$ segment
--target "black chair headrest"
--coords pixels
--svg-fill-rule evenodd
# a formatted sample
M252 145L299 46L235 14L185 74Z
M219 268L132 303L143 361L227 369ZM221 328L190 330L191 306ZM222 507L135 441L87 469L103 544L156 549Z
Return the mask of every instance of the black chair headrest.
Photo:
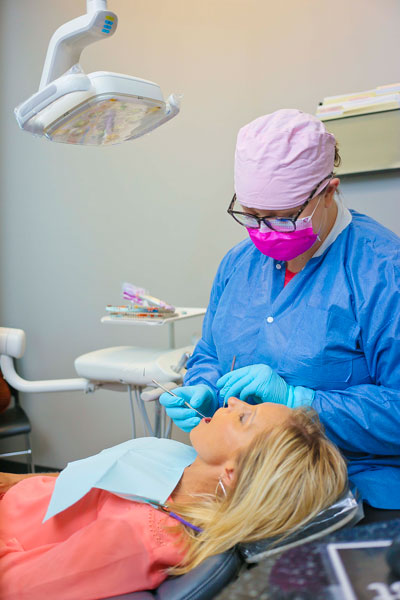
M362 502L356 489L347 487L334 504L322 511L302 528L284 537L276 537L245 544L239 545L239 551L246 562L251 563L258 562L263 559L274 554L282 552L290 548L309 542L326 535L344 526L350 526L355 524L362 519L364 515L362 506Z

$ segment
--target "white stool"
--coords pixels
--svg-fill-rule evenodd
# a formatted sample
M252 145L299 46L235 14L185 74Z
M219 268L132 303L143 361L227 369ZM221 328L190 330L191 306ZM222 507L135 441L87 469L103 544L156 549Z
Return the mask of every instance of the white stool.
M75 361L75 368L78 375L93 382L96 386L117 391L128 391L130 403L132 424L132 436L136 437L135 415L133 403L132 390L135 397L137 407L141 414L144 428L147 434L158 437L169 437L172 424L171 420L167 427L165 410L157 400L162 390L156 395L150 394L151 400L155 401L155 407L154 428L151 425L141 393L146 386L156 387L153 380L163 383L175 382L176 385L168 387L177 387L183 378L183 368L188 357L193 352L193 345L169 351L142 348L131 346L120 346L98 350L79 356Z

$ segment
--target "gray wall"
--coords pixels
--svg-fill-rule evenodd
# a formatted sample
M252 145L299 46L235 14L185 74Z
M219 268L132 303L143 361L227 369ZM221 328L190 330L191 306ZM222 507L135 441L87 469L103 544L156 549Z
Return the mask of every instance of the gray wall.
M28 341L26 353L18 368L27 379L74 377L73 361L79 354L102 347L126 344L166 348L168 330L142 327L112 327L99 324L105 304L119 301L120 285L125 280L145 286L154 294L178 305L205 306L215 271L223 254L244 235L225 212L233 191L233 156L237 129L254 118L282 107L296 107L312 113L323 96L366 89L399 80L399 27L400 3L396 0L336 0L290 0L278 3L262 0L153 0L109 0L109 7L119 14L119 27L113 38L85 49L80 63L86 71L109 70L135 75L158 82L166 97L171 91L184 93L181 115L157 131L134 142L103 149L52 144L19 131L13 116L13 108L37 89L48 41L57 26L84 12L85 0L0 0L1 108L0 325L25 329ZM77 393L23 395L23 403L33 422L35 459L38 464L57 467L130 437L128 401L125 395L103 391L87 396ZM341 186L346 204L369 214L399 233L399 173L347 178ZM184 346L200 329L200 320L177 324L177 343Z

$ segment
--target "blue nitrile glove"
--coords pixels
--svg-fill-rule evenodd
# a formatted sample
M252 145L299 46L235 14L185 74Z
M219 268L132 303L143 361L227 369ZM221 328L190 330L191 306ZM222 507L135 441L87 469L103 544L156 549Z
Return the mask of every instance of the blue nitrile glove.
M306 405L311 405L315 394L314 390L300 386L293 386L288 384L272 369L267 365L261 364L257 364L238 369L228 373L223 376L217 381L216 385L220 390L220 395L226 400L233 396L245 401L249 396L255 396L259 402L270 402L284 404L291 408L295 408Z
M185 401L198 410L206 417L211 417L218 407L218 402L214 391L205 384L196 384L198 385L180 387L172 390L180 399L177 398L166 392L160 396L159 401L166 409L167 414L181 430L188 432L198 425L201 419L200 415L195 411L187 407L184 403Z

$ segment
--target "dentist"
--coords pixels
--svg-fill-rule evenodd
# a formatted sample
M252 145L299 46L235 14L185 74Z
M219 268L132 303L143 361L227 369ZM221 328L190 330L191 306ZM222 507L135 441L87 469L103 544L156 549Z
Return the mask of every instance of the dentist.
M332 173L340 161L334 137L316 117L298 111L283 109L257 119L239 130L235 156L235 193L228 209L229 215L248 232L248 238L231 249L220 264L213 286L201 338L189 362L184 387L173 390L183 401L164 393L160 400L177 426L188 432L200 421L195 412L184 406L184 400L209 416L231 396L254 402L275 402L292 408L311 404L324 424L328 435L340 448L348 461L349 477L358 487L364 500L372 507L400 510L400 238L369 217L347 209L335 195L340 181ZM236 369L230 372L233 356Z

